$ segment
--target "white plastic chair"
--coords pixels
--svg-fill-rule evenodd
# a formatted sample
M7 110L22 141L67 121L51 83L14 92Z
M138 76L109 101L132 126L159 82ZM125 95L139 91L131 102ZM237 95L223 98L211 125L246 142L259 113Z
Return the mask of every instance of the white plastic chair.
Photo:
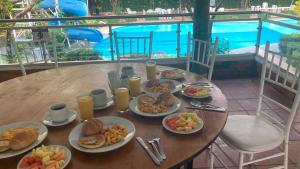
M187 61L186 70L189 71L191 70L191 66L194 65L199 65L204 67L208 69L208 72L207 77L210 82L212 77L214 67L216 52L217 54L218 44L218 37L217 37L214 44L208 41L198 40L200 39L194 39L193 42L192 55L191 55L189 50L189 46L188 45ZM189 36L190 38L190 34L189 32ZM190 39L189 37L188 40Z
M126 8L126 10L129 15L134 14L132 15L137 14L137 11L133 11L129 8Z
M283 156L284 160L284 164L275 168L281 168L288 169L288 147L290 130L300 101L300 84L299 71L300 63L298 58L288 56L275 52L269 50L270 43L268 41L266 45L261 75L258 105L256 113L256 116L252 115L235 115L229 116L226 124L219 137L231 148L239 152L239 169L241 169L245 166L251 164L270 159ZM295 94L295 96L291 107L287 107L272 98L265 95L264 90L265 82L267 82L278 87L281 87ZM265 113L261 108L263 99L267 100L276 105L289 112L289 116L285 125L270 114ZM255 154L264 152L276 149L283 144L283 152L278 153L267 156L254 159ZM217 145L218 148L222 148L216 143L212 145L210 150L211 162L210 168L212 169L215 156L223 165L224 163L214 153L214 145ZM297 67L295 68L290 64L293 63L297 63ZM244 159L245 155L249 155L249 160Z
M134 57L137 59L151 59L152 53L152 46L153 32L151 31L148 36L144 35L144 36L137 35L139 36L118 36L116 31L115 33L114 31L114 37L116 49L117 59L119 61L126 59L130 59L130 58Z

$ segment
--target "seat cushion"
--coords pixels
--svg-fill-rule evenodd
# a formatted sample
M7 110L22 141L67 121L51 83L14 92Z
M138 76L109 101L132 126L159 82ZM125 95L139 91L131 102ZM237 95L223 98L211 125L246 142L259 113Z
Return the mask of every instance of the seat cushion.
M282 143L284 138L284 134L283 130L271 123L260 117L245 115L233 115L229 116L226 124L220 136L225 143L234 148L244 151L254 152L258 152L270 150L278 146Z

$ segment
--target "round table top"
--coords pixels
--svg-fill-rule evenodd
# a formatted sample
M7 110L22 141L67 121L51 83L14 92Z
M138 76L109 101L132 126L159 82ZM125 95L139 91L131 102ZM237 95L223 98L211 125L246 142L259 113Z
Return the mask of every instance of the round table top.
M47 137L42 144L47 145L63 145L69 148L72 153L72 159L66 169L79 169L83 168L96 169L118 169L122 168L138 169L169 168L176 167L193 158L207 148L215 139L223 128L226 122L228 113L221 113L205 111L201 111L200 115L204 122L204 127L200 132L190 135L179 135L171 133L164 129L161 123L163 118L147 118L136 115L130 112L122 114L118 113L114 105L104 110L94 111L95 117L111 115L125 118L133 122L136 128L136 132L135 137L139 137L146 138L154 134L160 137L167 157L159 167L155 165L138 142L134 138L126 145L116 150L110 152L95 154L89 154L78 151L71 147L68 141L68 135L73 128L80 123L79 116L75 121L68 125L60 127L48 127L49 132ZM107 72L111 70L119 69L123 66L133 66L135 72L142 76L142 81L146 80L145 64L131 63L109 63L105 64L82 65L49 70L44 71L17 78L0 83L0 125L3 125L19 121L40 121L51 104L61 102L66 103L69 108L78 110L76 97L80 95L89 93L92 90L98 88L104 88L109 94L110 92L107 80ZM221 90L217 86L213 86L211 103L217 105L227 108L227 101ZM0 164L1 168L10 169L15 169L19 160L23 157L24 154L18 156L0 160ZM191 82L201 80L206 81L206 79L193 73L185 72L185 81ZM179 111L184 111L188 100L179 94L175 94L183 102ZM159 66L159 69L168 69L167 67Z

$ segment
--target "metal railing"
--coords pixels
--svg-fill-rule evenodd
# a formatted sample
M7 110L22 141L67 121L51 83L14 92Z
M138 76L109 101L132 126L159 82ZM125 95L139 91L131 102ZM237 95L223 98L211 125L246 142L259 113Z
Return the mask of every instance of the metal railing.
M27 30L38 29L55 29L68 28L91 27L101 28L108 27L109 50L110 56L112 61L117 60L115 59L114 40L113 35L115 27L125 26L144 25L159 25L172 24L176 25L176 49L176 57L181 59L183 49L181 47L183 42L181 34L181 26L184 24L188 24L193 22L190 20L185 21L181 20L173 21L165 20L159 21L136 22L126 23L115 23L85 24L80 24L79 20L80 21L93 20L108 20L122 19L155 18L165 18L188 17L192 17L193 13L188 13L184 14L180 14L140 15L113 16L103 16L81 17L73 17L51 18L22 19L0 19L0 23L10 23L14 26L0 27L0 32L9 31ZM269 23L289 28L297 30L300 30L300 26L293 25L276 20L272 20L271 17L279 17L297 20L299 21L300 17L283 14L273 13L269 12L255 11L237 11L233 12L211 12L210 15L212 16L223 15L221 16L230 15L241 15L245 14L258 15L263 15L263 17L256 16L255 18L231 19L210 19L210 25L220 22L233 22L252 21L258 23L257 27L257 31L255 41L255 50L245 55L258 55L259 53L260 44L262 35L261 36L263 22L269 22ZM79 22L79 24L73 25L52 25L42 24L50 21L58 21ZM186 46L187 44L187 52L182 56L186 56L189 52L192 39L192 35L186 35L187 37ZM25 25L18 26L17 23L28 23L32 23L41 24L38 26L23 26ZM224 57L237 56L229 53L228 54L218 54ZM0 50L1 53L1 47Z

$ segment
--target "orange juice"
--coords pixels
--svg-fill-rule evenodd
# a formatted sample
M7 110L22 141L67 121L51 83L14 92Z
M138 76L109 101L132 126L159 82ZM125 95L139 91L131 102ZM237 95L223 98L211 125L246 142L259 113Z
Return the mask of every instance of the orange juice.
M77 98L78 106L80 111L80 115L82 120L86 120L92 118L93 118L93 100L91 96L86 95L84 96L80 96Z
M129 90L126 88L118 88L116 91L116 105L119 112L124 112L128 110L129 104Z
M140 90L141 78L139 77L131 77L129 80L129 87L130 95L133 97L138 96L140 94Z
M151 62L146 63L147 80L155 80L156 78L156 66L155 62L151 61Z

